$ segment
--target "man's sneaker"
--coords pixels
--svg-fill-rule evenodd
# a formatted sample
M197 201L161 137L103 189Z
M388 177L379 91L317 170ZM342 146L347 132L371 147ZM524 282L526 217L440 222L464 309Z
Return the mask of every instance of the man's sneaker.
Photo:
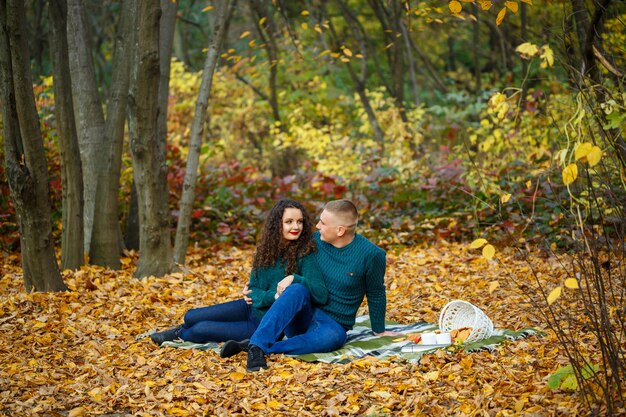
M228 358L245 351L246 352L248 351L249 339L246 339L241 341L229 340L224 343L221 348L220 353L220 358Z
M254 372L258 371L262 368L267 370L267 365L264 352L258 346L254 345L249 345L248 352L248 356L247 360L246 369L249 372Z
M181 330L184 326L180 325L175 327L161 332L157 332L150 335L151 340L156 344L160 346L163 342L168 341L172 341L178 338Z

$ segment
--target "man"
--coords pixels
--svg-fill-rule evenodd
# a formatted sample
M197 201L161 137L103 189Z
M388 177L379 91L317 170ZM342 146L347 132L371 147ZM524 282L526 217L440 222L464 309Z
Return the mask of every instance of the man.
M358 211L350 200L336 200L326 204L316 226L318 230L314 235L317 246L316 257L329 292L327 305L313 306L307 289L299 283L278 287L276 300L249 341L228 341L222 346L221 357L229 357L242 351L248 351L247 371L256 371L267 367L265 355L274 353L297 354L334 351L345 344L347 331L353 327L358 309L366 295L367 297L372 330L379 335L395 334L385 331L386 294L384 282L386 266L386 252L357 233Z

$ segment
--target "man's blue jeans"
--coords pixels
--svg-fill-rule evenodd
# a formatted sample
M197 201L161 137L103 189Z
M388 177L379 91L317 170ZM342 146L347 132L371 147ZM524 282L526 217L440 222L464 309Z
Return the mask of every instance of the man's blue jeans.
M255 316L251 305L248 305L244 299L240 299L233 301L227 302L211 306L192 309L185 314L183 328L180 333L180 338L186 341L191 341L196 343L217 342L221 342L229 340L241 340L250 338L261 321Z
M303 284L291 284L277 299L262 319L257 329L250 339L250 344L258 346L267 354L275 353L296 354L302 354L318 352L329 352L338 349L345 344L347 336L344 328L320 309L312 305L310 293ZM281 340L284 333L288 339Z

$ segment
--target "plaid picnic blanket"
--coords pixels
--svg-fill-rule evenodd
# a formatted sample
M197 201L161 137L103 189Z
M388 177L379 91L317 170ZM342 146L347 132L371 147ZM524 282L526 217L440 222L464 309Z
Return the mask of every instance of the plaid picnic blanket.
M354 328L348 332L348 336L346 344L338 350L326 353L316 353L293 356L299 359L310 362L345 363L367 356L371 356L381 359L395 358L415 363L424 355L440 348L436 347L432 349L417 351L411 351L407 347L413 343L399 336L387 336L381 337L373 334L368 316L358 316ZM461 345L466 351L489 350L495 349L497 345L507 340L515 340L533 335L543 336L543 332L530 328L517 331L502 329L496 329L491 337L477 342ZM389 322L386 325L386 330L407 334L420 333L426 331L432 331L438 329L437 325L423 321L406 325ZM161 345L184 349L219 350L219 344L212 342L202 344L182 341L175 341L171 342L165 342Z

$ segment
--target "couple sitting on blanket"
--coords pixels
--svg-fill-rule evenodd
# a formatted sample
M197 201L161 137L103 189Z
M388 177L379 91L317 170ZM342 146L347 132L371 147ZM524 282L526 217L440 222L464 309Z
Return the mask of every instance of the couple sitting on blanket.
M386 255L383 250L355 232L358 219L357 209L350 200L337 200L326 203L316 226L319 232L313 233L311 220L301 203L283 198L272 208L266 220L254 258L249 284L243 290L243 299L190 310L185 314L184 324L168 330L152 334L151 339L157 344L178 339L199 343L224 342L219 355L224 358L246 351L248 355L246 369L251 372L267 367L265 355L274 353L299 354L334 351L342 347L346 341L346 332L354 326L357 310L367 294L372 330L379 335L396 334L385 330L386 292L384 282Z

